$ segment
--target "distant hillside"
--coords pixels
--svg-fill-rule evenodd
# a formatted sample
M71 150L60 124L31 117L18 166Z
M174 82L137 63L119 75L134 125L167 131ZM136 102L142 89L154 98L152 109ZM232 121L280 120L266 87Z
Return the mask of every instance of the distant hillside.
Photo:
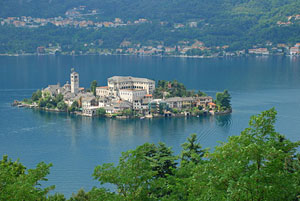
M144 44L148 41L159 41L169 45L174 45L181 40L191 40L196 39L202 41L208 45L229 45L231 49L235 50L250 47L253 45L270 41L276 43L294 43L300 40L300 20L288 26L280 26L276 23L280 21L286 22L288 16L300 14L300 1L292 0L62 0L0 0L0 17L27 16L48 18L51 17L64 16L67 11L75 7L84 6L88 10L96 10L98 15L94 16L99 20L112 20L116 18L120 18L124 21L145 18L154 22L148 26L124 28L117 28L114 30L87 31L77 30L64 30L58 31L53 27L51 28L56 30L43 29L31 31L22 31L30 36L24 38L29 38L32 33L42 33L45 43L53 41L52 36L48 36L50 32L59 32L60 37L66 37L65 43L71 43L70 41L92 42L99 39L104 39L104 46L109 47L110 44L115 48L125 39L127 39ZM185 23L193 21L198 23L197 28L191 29L187 28L174 30L171 24L178 23ZM12 37L0 36L0 40L9 49L7 42ZM5 27L6 31L14 34L14 29ZM157 25L161 22L167 22L166 26L162 27ZM3 27L0 26L0 31L5 32ZM17 37L15 41L24 40ZM36 44L44 40L35 41ZM9 46L15 46L10 43Z
M99 9L100 17L107 18L112 18L119 17L125 19L134 19L142 17L153 20L162 20L179 22L189 19L203 19L213 23L220 23L220 21L229 20L234 20L238 19L245 21L252 22L251 24L258 20L267 20L264 18L277 18L293 14L300 11L300 2L293 0L62 0L0 0L0 17L22 16L43 17L48 17L63 16L68 9L80 6L85 6L89 9Z

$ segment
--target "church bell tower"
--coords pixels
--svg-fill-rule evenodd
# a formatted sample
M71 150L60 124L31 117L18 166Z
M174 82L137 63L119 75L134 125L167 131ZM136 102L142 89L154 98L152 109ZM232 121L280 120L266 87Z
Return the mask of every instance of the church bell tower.
M75 69L73 68L72 67L70 76L71 84L71 93L77 94L79 90L79 74L73 70Z

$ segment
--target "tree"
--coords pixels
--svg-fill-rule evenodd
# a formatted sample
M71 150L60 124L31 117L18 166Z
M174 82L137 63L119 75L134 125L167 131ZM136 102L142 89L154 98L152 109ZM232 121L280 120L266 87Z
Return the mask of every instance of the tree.
M92 81L90 89L91 89L91 91L94 95L95 97L96 95L97 81L95 80L93 81Z
M42 92L39 90L38 90L32 94L32 101L34 101L34 102L39 100L42 96Z
M207 94L206 93L199 90L198 90L197 94L199 97L203 96L207 96Z
M63 194L56 193L53 195L48 196L47 201L67 201L67 200L64 196Z
M118 165L114 167L113 164L104 164L96 167L93 175L95 179L99 180L101 184L108 183L116 185L119 195L122 196L123 200L155 200L156 198L164 196L169 191L166 187L168 176L174 175L174 171L176 167L176 161L177 157L173 155L171 148L169 148L164 144L160 142L158 146L147 143L134 149L123 153L119 161Z
M188 138L187 139L188 141L181 145L183 149L180 155L181 160L181 164L183 165L191 162L195 164L199 164L203 159L204 155L207 151L208 150L203 150L201 146L197 141L197 135L195 134L190 134L192 135Z
M79 106L78 101L74 101L71 105L71 107L69 109L70 113L71 112L77 111Z
M41 99L43 98L39 99L38 103L38 107L42 108L46 106L47 102L43 99Z
M207 154L207 160L209 161L202 166L197 166L190 184L192 193L190 199L211 200L263 200L267 201L278 200L295 200L300 191L299 162L299 157L296 157L296 152L300 142L291 142L275 131L274 125L276 118L276 112L274 108L263 112L259 115L251 117L249 124L250 127L245 129L239 136L230 136L228 143L223 143L216 148L214 152Z
M62 101L63 101L64 96L60 93L58 94L57 94L54 100L55 104L57 104Z
M123 117L124 116L128 116L129 117L133 116L133 110L131 109L124 109L122 112Z
M0 200L12 201L29 200L44 200L47 194L50 190L54 189L54 185L43 189L40 186L40 181L47 181L46 177L49 173L50 168L52 164L39 163L35 169L30 169L26 170L26 167L18 161L14 162L5 155L0 162Z
M105 117L106 113L106 110L103 108L99 108L98 110L97 108L96 114L100 117Z
M88 193L87 193L82 189L81 189L76 193L78 194L72 194L72 197L68 200L71 201L90 201L90 199L88 195Z
M219 92L216 95L216 104L220 106L222 108L227 109L231 109L231 97L228 91L229 90L224 90L224 92L223 93Z
M178 164L174 161L178 158L173 155L173 152L170 147L168 147L163 143L159 142L158 146L156 147L155 148L153 152L148 156L146 156L147 159L151 161L152 170L156 172L157 173L156 177L160 177L164 178L168 176L168 175L172 175L175 173L173 172L176 168L176 164Z
M64 101L60 101L59 103L58 101L57 108L62 111L66 111L68 106L67 105Z
M121 154L123 155L120 157L118 165L116 167L111 163L100 165L95 168L93 176L102 184L109 183L115 185L117 189L118 194L122 196L124 200L145 200L149 199L150 193L149 185L153 182L156 172L152 171L151 162L146 156L149 156L152 151L153 153L155 149L155 145L147 143L138 147L134 150L130 150Z
M171 177L168 177L168 188L170 193L166 195L167 200L197 200L195 199L189 199L191 193L191 189L194 185L193 181L196 167L204 165L205 161L203 158L208 151L207 149L202 149L201 145L197 142L197 138L196 134L193 134L187 139L188 141L181 145L183 149L179 157L181 163L179 167L174 171L175 175Z
M55 108L55 107L52 103L48 102L47 104L46 102L46 108L50 109L51 108Z

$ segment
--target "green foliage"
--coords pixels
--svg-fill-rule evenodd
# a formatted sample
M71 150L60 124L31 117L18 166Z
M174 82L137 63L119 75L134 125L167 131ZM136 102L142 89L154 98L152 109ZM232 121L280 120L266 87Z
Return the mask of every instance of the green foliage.
M215 200L295 200L300 191L299 182L299 159L295 157L296 149L300 143L298 142L294 143L286 139L281 135L275 131L274 125L276 116L276 111L272 109L252 117L249 123L250 127L246 129L238 136L231 136L228 143L224 143L216 148L214 152L208 155L208 162L203 166L198 166L194 176L196 179L191 184L194 198L199 198L202 200L206 200L210 199Z
M31 101L33 100L29 99L26 98L22 101L27 104L31 104L33 102Z
M177 81L176 80L172 81L159 80L156 89L155 87L154 96L156 98L162 98L165 96L166 98L173 97L190 97L195 95L195 92L193 91L188 91L185 86Z
M0 53L19 53L23 51L31 53L35 53L38 46L46 46L50 43L55 44L60 44L63 52L95 52L102 48L117 48L124 39L144 45L154 45L162 42L168 46L176 47L178 53L178 42L182 40L192 41L196 39L202 41L208 46L217 46L230 45L228 51L240 50L270 41L274 43L294 43L300 40L299 32L300 28L300 22L286 27L276 25L277 21L286 21L287 17L291 15L299 14L300 2L293 0L268 0L264 1L258 0L247 1L235 0L228 0L224 1L218 0L205 1L189 0L166 0L158 7L156 0L146 1L141 0L133 1L127 0L123 1L117 0L113 1L105 0L101 1L95 0L84 1L80 0L75 1L67 0L63 2L57 0L25 1L11 0L9 1L0 1L0 17L24 16L41 17L52 17L63 16L67 10L82 5L86 5L88 10L97 9L99 14L94 16L93 21L104 21L108 20L113 21L115 17L119 17L125 21L129 20L133 21L143 17L151 21L151 23L110 28L93 29L68 27L57 27L51 24L34 29L26 28L17 28L10 26L1 26L0 33ZM208 55L215 52L215 49L203 50L193 49L186 53L190 55ZM174 23L182 23L186 26L181 29L174 29ZM191 28L187 25L191 20L198 23L197 27ZM167 22L163 27L159 22ZM84 46L91 43L95 45ZM99 39L104 42L99 43Z
M173 155L173 151L163 143L160 142L157 147L156 146L152 152L147 154L146 157L149 161L151 161L152 170L156 172L156 173L155 177L159 178L160 177L164 178L170 175L173 175L176 167L176 162L174 161L178 158L174 156Z
M73 112L79 110L79 106L78 101L74 101L71 106L68 110L71 112Z
M38 107L42 108L45 107L46 107L47 102L43 99L39 99L38 103Z
M175 108L172 108L171 112L175 114L178 114L179 112L179 110Z
M99 110L98 108L96 112L97 116L101 117L105 117L106 113L106 110L103 108L99 108Z
M94 96L96 96L96 92L97 82L95 79L94 81L92 81L90 89Z
M183 165L191 162L195 164L199 164L207 151L208 150L202 150L202 149L201 145L197 142L197 136L196 134L192 134L187 140L189 141L181 145L183 149L180 156L181 160L181 165Z
M177 167L175 162L176 158L172 155L172 151L164 145L156 146L152 144L146 144L139 147L135 150L123 153L118 166L115 167L111 164L105 164L96 168L93 176L102 183L109 183L117 185L119 195L125 200L246 200L295 200L300 191L300 179L299 175L300 171L300 157L297 152L300 142L292 142L286 139L275 131L274 127L276 115L276 111L272 109L252 117L249 123L250 127L246 129L238 136L232 136L227 143L223 143L210 153L206 150L203 150L198 142L195 134L191 135L187 142L182 145L183 150L180 155L181 165Z
M110 183L116 186L119 194L125 198L125 200L146 200L150 193L150 189L148 189L149 184L153 181L153 179L156 174L153 170L152 172L151 162L145 157L155 150L155 145L151 144L145 144L140 146L135 150L131 150L124 153L123 152L118 164L115 168L112 164L104 164L96 167L93 175L95 179L99 180L101 184Z
M62 111L66 111L68 107L66 103L64 101L60 101L59 103L58 101L57 108Z
M55 104L57 104L62 101L63 101L63 97L64 98L62 94L58 94L55 98L54 100Z
M112 201L121 201L126 200L123 197L116 193L109 192L107 189L102 188L98 188L94 187L91 191L88 192L88 196L91 201L105 201L103 200Z
M203 96L207 96L207 94L206 93L199 90L197 93L197 94L199 97Z
M200 105L199 107L195 107L191 108L191 113L194 115L203 115L204 111L203 113L202 108Z
M126 109L122 110L122 115L125 116L132 117L134 115L134 111L131 109Z
M42 94L41 90L38 90L32 94L32 99L31 97L32 101L34 101L34 102L39 100L42 96Z
M70 197L69 201L89 201L90 199L88 195L88 193L87 193L82 189L81 189L76 193L78 194L73 194L71 198Z
M55 107L52 103L48 102L47 104L46 102L46 108L50 109L54 109Z
M30 169L26 170L26 167L22 165L18 160L14 162L5 155L0 162L0 200L12 201L29 200L44 200L47 194L50 190L54 189L54 186L48 187L44 189L40 187L40 181L47 181L46 177L49 173L50 167L53 165L51 164L48 165L42 162L37 165L35 169Z
M231 102L231 97L228 91L229 90L224 90L224 92L223 93L219 92L216 95L216 104L220 106L222 110L223 109L225 110L227 109L231 109L231 105L230 100Z
M67 200L64 196L63 194L56 193L53 195L48 196L47 201L66 201Z
M135 150L131 150L123 153L119 161L119 164L115 167L111 164L104 164L96 167L93 175L95 179L99 180L101 184L108 183L114 184L117 188L119 194L126 200L151 200L151 198L156 197L159 192L155 192L151 191L151 188L156 188L158 178L163 178L169 175L173 174L173 169L176 165L175 161L176 157L173 156L171 150L163 144L161 142L158 147L153 144L146 143Z
M43 108L45 107L49 109L53 109L57 108L60 110L66 110L67 107L63 100L63 95L61 94L59 94L55 97L51 97L51 96L48 92L44 92L43 96L42 97L42 93L39 89L38 91L33 93L32 98L32 100L37 101L39 107Z

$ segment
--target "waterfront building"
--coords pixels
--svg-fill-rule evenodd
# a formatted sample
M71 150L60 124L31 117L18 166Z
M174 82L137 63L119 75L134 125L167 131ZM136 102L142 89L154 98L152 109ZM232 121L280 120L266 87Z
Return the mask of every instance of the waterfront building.
M296 47L291 47L290 50L290 55L299 55L300 54L300 50L299 47L294 46Z
M128 101L116 101L118 102L114 102L112 106L113 106L114 110L114 113L118 113L123 111L124 110L128 109L132 109L132 103Z
M107 86L97 87L96 90L96 96L102 98L106 97L110 97L116 100L124 100L128 101L132 103L136 102L137 107L141 107L141 99L143 99L147 94L151 96L155 89L155 81L148 79L144 78L140 78L128 76L114 76L110 78L108 78L108 84Z
M110 99L105 97L102 97L98 99L98 106L102 108L106 106L110 106L109 105L111 101Z
M57 96L55 95L59 94L60 90L60 85L58 84L54 85L48 85L48 87L42 90L42 94L44 98L45 94L48 94L52 97Z
M100 97L108 97L110 95L110 91L108 90L108 86L105 86L101 87L97 87L96 90L96 95Z
M122 100L126 100L130 102L134 102L134 101L142 99L147 93L146 90L140 89L142 90L136 89L137 90L129 89L121 89L123 90L119 90L119 96Z
M169 109L169 106L167 102L161 99L153 99L148 105L150 113L151 112L157 112L157 113L165 111Z
M171 98L165 99L166 103L168 103L169 107L172 108L179 108L179 109L187 107L191 107L195 101L196 100L192 97L173 97Z
M165 100L168 104L170 108L174 108L178 109L194 107L201 106L204 108L208 106L209 103L212 103L213 99L213 98L209 96L204 96L206 97L173 97L165 99Z
M213 102L213 98L210 96L203 96L201 97L197 97L196 100L196 106L202 106L204 108L208 106L208 104Z
M208 103L210 109L214 110L216 108L216 104L212 102L210 103Z
M97 106L99 104L96 102L96 98L94 97L86 96L88 97L83 97L81 101L82 102L82 106L83 110L84 108L88 108L93 106Z
M265 55L269 55L269 52L267 48L258 48L256 49L249 49L248 52L250 54L256 54Z
M156 81L145 78L140 78L128 76L114 76L110 78L108 78L108 89L111 91L115 92L116 95L118 95L119 90L124 89L130 89L134 90L137 89L141 89L146 90L147 95L148 94L152 94L155 89L155 82Z
M98 107L96 106L90 106L92 107L84 108L82 110L82 115L85 116L90 116L91 117L96 115Z

